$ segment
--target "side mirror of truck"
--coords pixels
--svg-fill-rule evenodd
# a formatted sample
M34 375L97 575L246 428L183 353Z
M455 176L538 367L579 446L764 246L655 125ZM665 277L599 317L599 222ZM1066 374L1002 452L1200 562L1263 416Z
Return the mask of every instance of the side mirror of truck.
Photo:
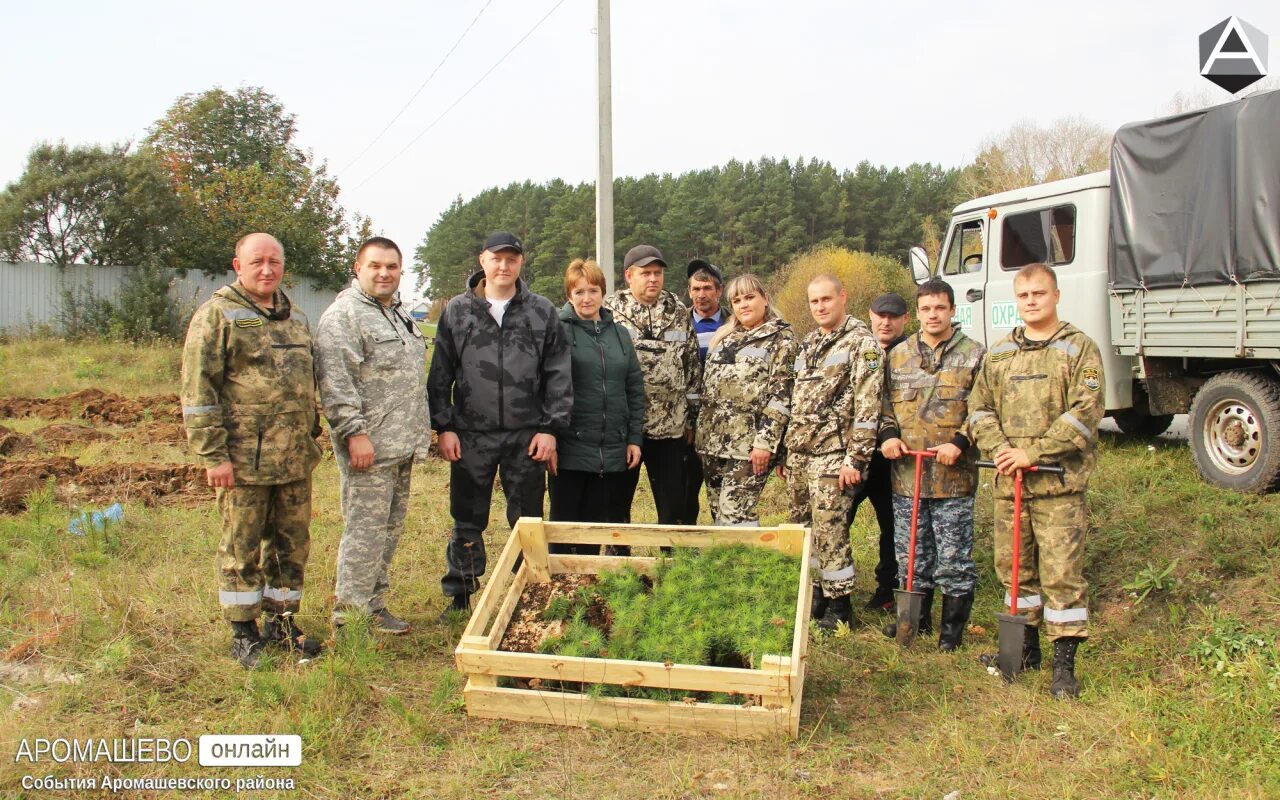
M922 283L930 278L930 271L927 254L921 246L911 247L909 254L909 258L913 279L918 284Z

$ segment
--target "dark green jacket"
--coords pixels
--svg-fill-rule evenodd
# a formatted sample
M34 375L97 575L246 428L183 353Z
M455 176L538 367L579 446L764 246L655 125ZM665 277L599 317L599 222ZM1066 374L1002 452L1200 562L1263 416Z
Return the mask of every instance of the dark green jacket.
M627 444L642 445L645 419L644 379L630 336L614 322L610 309L601 309L601 322L578 319L571 305L567 302L559 313L564 336L570 344L572 366L573 404L569 429L557 431L558 468L599 473L624 471Z

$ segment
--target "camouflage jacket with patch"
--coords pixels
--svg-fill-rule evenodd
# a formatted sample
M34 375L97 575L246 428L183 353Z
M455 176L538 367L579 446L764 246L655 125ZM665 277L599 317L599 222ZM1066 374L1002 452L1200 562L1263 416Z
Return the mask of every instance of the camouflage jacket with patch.
M314 437L318 430L312 336L304 313L294 309L284 291L277 291L272 312L253 303L238 281L220 289L193 314L183 348L181 390L184 424L192 451L207 469L231 461L235 482L248 485L273 485L306 479L321 457Z
M374 447L375 465L396 464L419 453L425 456L430 443L426 395L426 342L415 321L402 310L398 298L389 308L362 291L355 280L349 288L343 290L321 316L316 333L316 359L320 398L334 438L335 450L345 453L345 440L362 433L369 436Z
M977 485L976 448L972 449L968 423L968 397L981 367L985 348L956 328L950 338L932 349L916 333L892 348L887 357L879 442L898 437L912 450L921 450L947 443L956 444L964 453L954 466L946 467L929 458L922 463L921 498L955 498L974 494ZM914 456L905 456L891 463L892 492L909 498L914 493Z
M974 440L988 457L1007 445L1024 449L1032 463L1056 463L1067 469L1063 481L1054 475L1030 473L1025 476L1024 491L1028 497L1051 496L1084 492L1096 461L1097 430L1105 411L1102 364L1098 347L1087 335L1066 322L1046 341L1027 340L1023 326L1016 329L989 350L969 400L969 422ZM1012 498L1013 479L998 475L994 485L996 497Z
M791 419L784 440L787 451L807 455L844 454L843 465L865 471L875 450L883 384L883 352L867 325L854 317L849 316L832 333L825 333L819 328L807 334L800 346L795 362L796 375L791 405Z
M746 461L755 447L777 453L790 416L790 404L794 381L794 364L798 343L789 323L776 318L762 323L752 330L735 329L710 349L704 367L701 392L702 409L697 422L696 447L700 454Z
M628 289L624 288L607 297L604 306L613 312L615 323L626 329L632 338L645 380L646 406L645 435L657 439L682 437L686 428L694 427L700 399L698 393L701 371L697 339L694 332L690 312L672 293L664 290L652 306L640 303Z
M432 425L438 432L520 430L532 428L551 435L569 426L573 402L570 349L556 310L548 300L530 290L521 278L505 311L501 327L494 319L484 293L484 273L478 270L467 283L470 290L451 299L440 317L428 377L428 399Z

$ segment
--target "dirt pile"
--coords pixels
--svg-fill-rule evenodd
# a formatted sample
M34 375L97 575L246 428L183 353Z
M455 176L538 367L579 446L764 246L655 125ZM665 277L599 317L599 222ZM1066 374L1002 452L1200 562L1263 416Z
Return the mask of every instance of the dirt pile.
M138 424L149 416L156 420L181 421L181 410L177 395L160 395L132 398L95 388L90 388L55 398L0 398L0 418L12 418L37 417L49 419L84 419L92 422L125 425Z
M71 457L56 457L39 460L0 462L0 513L19 513L25 509L27 494L40 488L51 478L54 482L56 496L60 501L71 504L122 502L133 501L149 505L207 499L212 492L205 482L204 469L196 465L158 464L114 464L81 466Z
M544 615L552 600L558 597L569 598L582 587L597 584L596 575L578 574L557 574L551 576L551 581L544 583L529 582L524 588L500 645L499 649L514 652L536 653L545 639L562 634L564 627L563 621L545 619ZM604 622L605 609L592 608L593 616L600 617L600 622Z

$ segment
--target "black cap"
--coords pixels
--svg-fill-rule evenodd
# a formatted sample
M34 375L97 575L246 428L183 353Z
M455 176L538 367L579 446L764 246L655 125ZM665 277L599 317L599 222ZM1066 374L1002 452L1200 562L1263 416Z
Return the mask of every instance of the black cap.
M700 270L704 270L714 278L717 285L724 285L723 275L720 269L705 259L693 259L688 263L687 270L687 277L691 279L695 273Z
M870 306L870 310L875 313L886 316L901 316L908 313L907 303L898 293L890 292L881 295L874 299Z
M510 249L515 251L520 254L523 254L523 245L521 241L518 237L511 233L503 231L498 231L490 234L485 241L483 251L497 252L506 249Z
M656 247L649 245L637 245L629 250L624 257L623 264L624 270L634 266L643 267L655 262L660 264L664 269L668 267L661 253Z

